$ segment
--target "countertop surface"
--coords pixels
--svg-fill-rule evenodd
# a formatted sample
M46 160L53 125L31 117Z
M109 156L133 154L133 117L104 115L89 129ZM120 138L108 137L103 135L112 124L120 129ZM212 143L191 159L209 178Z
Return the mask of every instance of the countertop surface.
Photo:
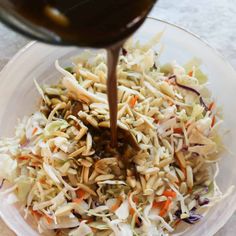
M233 66L236 70L236 0L180 0L160 0L152 11L150 15L170 22L178 25L191 31L207 41L210 45L218 50ZM15 33L8 29L0 23L0 70L16 52L30 41L27 39ZM231 236L235 235L236 229L236 212L228 222L215 236ZM0 219L0 235L5 236L12 236L16 234L11 232L5 224Z

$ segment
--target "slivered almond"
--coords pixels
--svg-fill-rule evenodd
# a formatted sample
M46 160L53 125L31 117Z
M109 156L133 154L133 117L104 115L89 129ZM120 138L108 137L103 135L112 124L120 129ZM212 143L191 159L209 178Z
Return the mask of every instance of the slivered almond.
M61 207L56 210L55 215L56 216L66 216L70 214L74 207L74 204L68 204L66 205Z
M162 185L163 185L164 182L163 181L161 178L158 178L158 180L154 182L153 186L151 187L155 190Z
M91 167L92 165L93 164L89 161L83 159L79 162L85 167Z
M77 186L85 191L90 194L94 196L97 196L97 194L90 188L86 185L81 183L77 183Z
M170 181L174 183L175 182L179 182L178 178L177 177L174 173L168 172L166 175L166 176Z
M128 185L132 188L135 188L136 184L136 180L135 177L131 176L129 177L127 177L127 181Z
M161 161L160 162L158 165L159 168L162 168L168 165L172 162L172 158L169 158L165 159Z
M84 183L87 183L88 182L89 172L89 167L83 167L84 169L83 175L83 179Z
M162 187L159 187L155 193L157 194L155 195L161 196L163 193L165 189L165 186L160 186Z
M100 175L95 178L95 182L97 182L107 180L113 179L115 176L112 174L108 174L106 175Z
M176 155L181 165L181 166L185 168L186 166L186 162L184 157L183 152L177 152Z
M187 192L187 186L186 182L182 182L180 186L179 190L181 194L186 194Z
M157 174L153 175L148 179L146 186L147 189L153 189L153 186L155 182L156 182L158 177L157 178Z
M188 165L189 166L186 166L187 180L187 184L190 189L193 187L193 178L192 167Z
M86 146L84 146L80 148L69 155L69 158L72 158L77 156L81 154L86 148Z
M144 195L150 195L154 193L154 190L152 189L145 189L144 191Z
M144 176L140 176L141 185L143 190L144 192L146 188L146 182Z

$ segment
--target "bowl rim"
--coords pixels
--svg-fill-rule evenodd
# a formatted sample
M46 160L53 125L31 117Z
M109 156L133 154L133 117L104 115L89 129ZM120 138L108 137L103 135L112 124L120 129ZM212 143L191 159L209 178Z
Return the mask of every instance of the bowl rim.
M153 16L148 16L146 20L151 20L163 23L179 30L192 36L198 40L210 49L214 54L224 61L225 65L226 63L230 68L236 75L236 67L235 69L232 65L221 52L212 46L210 44L207 40L203 39L198 35L189 30L182 27L172 22L167 21ZM36 44L43 44L39 41L35 40L32 40L29 42L14 54L14 56L10 58L10 59L3 67L0 72L0 77L4 71L8 69L20 55L21 55L26 51L32 47ZM62 47L71 47L69 46L63 46L62 44ZM46 45L51 45L52 47L55 45L48 44Z
M199 41L209 49L210 49L215 56L221 59L226 66L236 75L236 70L231 64L223 55L223 54L213 47L207 42L207 40L202 39L200 36L194 33L189 30L182 27L174 23L169 22L165 20L159 19L155 17L151 16L148 16L146 20L150 20L156 22L160 22L164 24L177 29L193 37ZM34 40L33 40L29 42L19 50L16 53L3 67L0 72L0 77L8 70L13 66L14 66L15 61L17 61L19 57L34 46L42 44L41 42ZM234 213L236 209L236 204L235 207L231 207L227 213L225 215L224 220L217 223L216 232L213 233L215 233L219 231L226 223ZM13 232L17 234L18 233L16 229L14 229L14 226L4 219L2 212L0 210L0 216L1 218L4 222ZM54 47L54 45L46 44L53 47ZM63 46L62 44L62 47L71 47L69 46Z

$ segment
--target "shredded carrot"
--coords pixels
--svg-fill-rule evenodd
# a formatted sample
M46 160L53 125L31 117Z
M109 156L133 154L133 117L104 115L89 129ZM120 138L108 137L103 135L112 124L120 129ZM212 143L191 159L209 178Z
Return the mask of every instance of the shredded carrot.
M73 202L78 204L82 202L81 201L84 199L82 198L77 198L73 199Z
M163 205L163 209L168 210L170 203L171 205L171 200L169 199L168 198L165 202L164 207Z
M84 196L86 192L82 189L80 189L76 190L76 192L77 198L76 198L72 200L73 202L78 204L81 203L81 202L84 198Z
M32 136L33 135L39 130L37 129L39 128L35 127L32 132Z
M211 124L211 126L212 128L215 124L216 118L217 117L213 116Z
M174 224L173 226L176 227L181 221L179 218Z
M46 179L43 179L43 178L39 180L40 183L49 187L50 187L50 183L49 185L46 181Z
M37 162L32 162L31 161L30 166L37 167L41 166L41 162L35 161Z
M54 149L53 148L53 153L59 152L58 151L59 149L56 145Z
M22 156L17 159L23 161L25 160L28 160L30 158L26 156Z
M83 189L80 189L76 190L77 199L78 198L83 198L85 194L85 191Z
M134 203L137 204L138 204L139 200L137 196L134 196L133 199Z
M48 224L51 224L52 223L52 219L48 216L46 215L44 216Z
M163 192L163 196L169 197L176 198L177 195L176 192L175 192L171 190L166 190Z
M155 208L162 208L164 203L166 202L163 201L161 202L153 201L153 203L152 207Z
M116 203L112 206L110 210L113 212L115 212L120 206L121 202L122 202L120 198L117 198L116 201Z
M159 203L155 201L153 201L152 207L154 208L158 208L159 207Z
M44 179L40 179L39 182L42 184L46 184L46 180L43 178Z
M135 214L135 210L132 208L131 207L129 211L130 215L134 216L133 215Z
M183 134L183 132L182 128L175 128L173 129L174 133Z
M193 71L191 71L187 74L191 77L193 76Z
M159 214L161 217L165 216L167 211L163 209L162 209Z
M210 104L208 108L210 110L210 112L215 105L215 103L214 102L210 103Z
M133 99L131 99L129 104L132 109L135 105L138 99L138 96L136 95L131 98Z
M162 217L165 216L168 210L171 203L171 200L169 199L167 199L164 204L161 210L159 215Z
M159 120L155 117L153 117L155 123L158 124L159 122Z
M43 214L41 212L33 210L31 210L32 215L36 217L36 218L40 218Z

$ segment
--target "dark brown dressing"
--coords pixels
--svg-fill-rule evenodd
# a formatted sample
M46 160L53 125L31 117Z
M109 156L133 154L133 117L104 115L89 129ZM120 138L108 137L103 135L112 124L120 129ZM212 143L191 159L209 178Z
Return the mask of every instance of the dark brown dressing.
M19 20L25 24L33 24L37 26L37 29L52 34L56 39L55 43L69 45L86 46L98 48L103 47L107 48L108 60L108 78L107 83L108 99L110 114L111 140L111 145L116 148L117 142L117 89L116 66L118 61L120 48L127 37L131 35L143 22L156 0L1 0L0 7L7 9Z
M112 147L116 147L117 145L117 95L117 82L116 67L118 62L120 49L121 48L121 44L120 43L118 44L113 46L107 49L107 57L108 69L107 90L108 99L110 118L111 138L111 143Z
M137 143L136 140L129 131L123 130L118 128L117 141L117 145L114 149L111 145L110 139L111 135L111 131L110 129L102 128L102 130L95 129L94 127L89 126L89 130L93 137L93 146L95 150L95 153L92 159L99 160L104 158L115 157L122 162L124 166L122 169L124 171L123 175L126 176L126 172L127 170L131 171L133 175L138 179L138 175L135 164L133 160L134 156L139 152L140 148Z

